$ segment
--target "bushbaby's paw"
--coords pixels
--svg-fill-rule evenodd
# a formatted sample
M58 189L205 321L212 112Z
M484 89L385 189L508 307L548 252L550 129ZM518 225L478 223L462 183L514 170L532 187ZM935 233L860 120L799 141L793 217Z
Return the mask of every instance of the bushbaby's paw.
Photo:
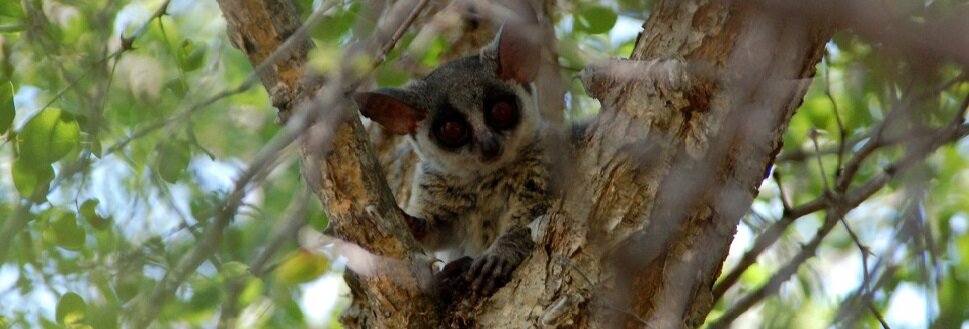
M434 275L434 287L437 298L445 306L455 300L460 296L466 294L469 290L469 283L464 279L464 275L472 265L473 258L469 257L463 257L445 265L443 269Z
M471 289L476 293L483 296L490 296L507 283L510 278L509 276L517 264L513 264L510 259L499 254L487 253L474 260L465 276L465 280L471 283Z

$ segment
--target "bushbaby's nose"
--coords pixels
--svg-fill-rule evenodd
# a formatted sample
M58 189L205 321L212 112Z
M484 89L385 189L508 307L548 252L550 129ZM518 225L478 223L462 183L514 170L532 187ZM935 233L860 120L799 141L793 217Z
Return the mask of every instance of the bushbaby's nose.
M486 134L479 144L481 152L481 160L484 162L491 162L499 158L499 156L501 153L501 147L496 138L490 134Z

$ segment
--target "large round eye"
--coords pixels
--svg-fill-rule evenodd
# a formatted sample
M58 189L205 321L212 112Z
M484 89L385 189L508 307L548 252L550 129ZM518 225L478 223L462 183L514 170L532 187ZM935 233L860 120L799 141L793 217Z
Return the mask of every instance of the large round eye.
M458 147L468 142L470 136L468 127L466 123L462 121L453 120L449 120L438 124L435 129L435 133L440 142L446 146L451 147Z
M487 115L487 121L492 126L499 129L508 129L514 127L518 119L518 110L514 103L505 100L501 100L492 104L488 110Z

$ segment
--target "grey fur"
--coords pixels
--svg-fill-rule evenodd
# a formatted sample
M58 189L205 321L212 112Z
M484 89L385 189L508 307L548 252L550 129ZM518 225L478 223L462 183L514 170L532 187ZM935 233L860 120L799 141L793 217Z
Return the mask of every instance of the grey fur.
M492 45L481 50L479 54L445 63L424 78L397 89L383 89L376 92L393 97L413 110L427 115L408 136L420 159L414 180L410 202L406 208L416 235L427 249L447 262L471 256L474 260L466 275L474 290L487 294L493 293L510 273L534 248L528 224L547 211L549 188L549 156L543 139L545 126L541 119L533 86L513 80L501 80L498 75L502 43L500 36ZM467 122L472 130L471 142L456 148L448 148L435 140L433 127L436 118L446 113L458 112ZM515 101L519 113L517 125L504 131L487 125L485 106L497 96ZM496 139L501 151L497 157L488 161L483 160L480 141L489 138ZM364 96L358 100L362 108L369 105ZM524 65L538 65L529 59L529 63L512 63ZM366 114L378 110L368 108Z

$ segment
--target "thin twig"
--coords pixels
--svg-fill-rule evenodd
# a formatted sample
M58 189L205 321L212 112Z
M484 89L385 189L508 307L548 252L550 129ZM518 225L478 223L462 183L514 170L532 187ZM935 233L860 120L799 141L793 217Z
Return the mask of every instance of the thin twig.
M709 329L714 329L729 328L733 321L763 299L774 294L780 288L781 284L785 282L793 276L804 262L813 257L824 238L829 234L837 222L837 218L842 216L840 207L830 207L828 211L824 224L820 227L812 240L803 246L798 254L788 262L763 285L736 301L719 318L710 324Z
M732 307L726 311L722 317L714 322L709 328L722 328L728 326L734 320L764 298L773 294L783 282L790 278L799 266L813 255L816 245L830 230L830 226L837 222L830 219L833 214L840 216L852 209L876 192L892 178L905 171L922 160L941 146L965 136L969 133L969 126L953 123L940 128L934 134L918 145L911 147L905 156L884 169L883 173L862 186L858 187L849 194L833 194L827 198L828 214L825 223L811 242L803 247L802 251L777 272L768 282L742 298ZM720 293L715 297L720 297L729 287L719 283L713 290ZM833 204L836 209L831 209Z
M778 189L780 201L781 201L783 209L783 213L787 214L791 212L791 205L782 183L782 175L779 169L775 167L773 172L772 177Z
M926 146L911 148L907 155L886 167L883 173L871 179L867 182L845 193L838 194L847 198L845 205L853 208L884 187L893 177L904 172L943 144L957 140L969 134L969 125L950 125L940 129L930 136L926 137L930 141L925 142ZM740 277L749 267L755 263L760 254L773 244L792 223L799 218L823 209L827 201L828 196L821 196L813 200L793 208L779 220L762 233L758 235L752 247L741 258L737 265L726 274L713 288L714 301L723 297L727 290L738 282Z
M824 72L824 92L831 104L838 128L838 134L839 136L837 154L837 162L835 168L835 175L840 176L842 168L847 140L847 132L841 117L837 101L831 91L830 72L830 63L827 59L823 61L825 69ZM820 154L816 144L815 148L818 154Z
M284 217L288 219L278 224L275 232L260 253L248 264L249 272L255 277L261 277L268 272L266 264L271 257L287 242L292 240L300 228L306 224L308 219L307 210L311 194L307 188L298 193L298 197L292 202ZM231 281L226 283L226 297L219 318L219 327L230 328L237 318L239 310L236 306L245 282L244 278Z
M858 248L861 255L861 259L863 272L863 280L861 288L864 296L868 296L872 295L871 280L871 276L868 264L868 257L870 253L870 249L862 243L860 239L847 222L843 216L839 220L843 225L847 232ZM889 327L878 309L873 304L869 298L864 301L867 307L882 325L884 329L888 329Z
M828 182L828 178L825 172L822 160L820 154L816 157L818 167L820 172L821 179L824 187L825 193L829 193L830 189ZM812 141L817 155L821 153L820 152L818 137L819 133L817 129L812 128L809 132L809 137Z

